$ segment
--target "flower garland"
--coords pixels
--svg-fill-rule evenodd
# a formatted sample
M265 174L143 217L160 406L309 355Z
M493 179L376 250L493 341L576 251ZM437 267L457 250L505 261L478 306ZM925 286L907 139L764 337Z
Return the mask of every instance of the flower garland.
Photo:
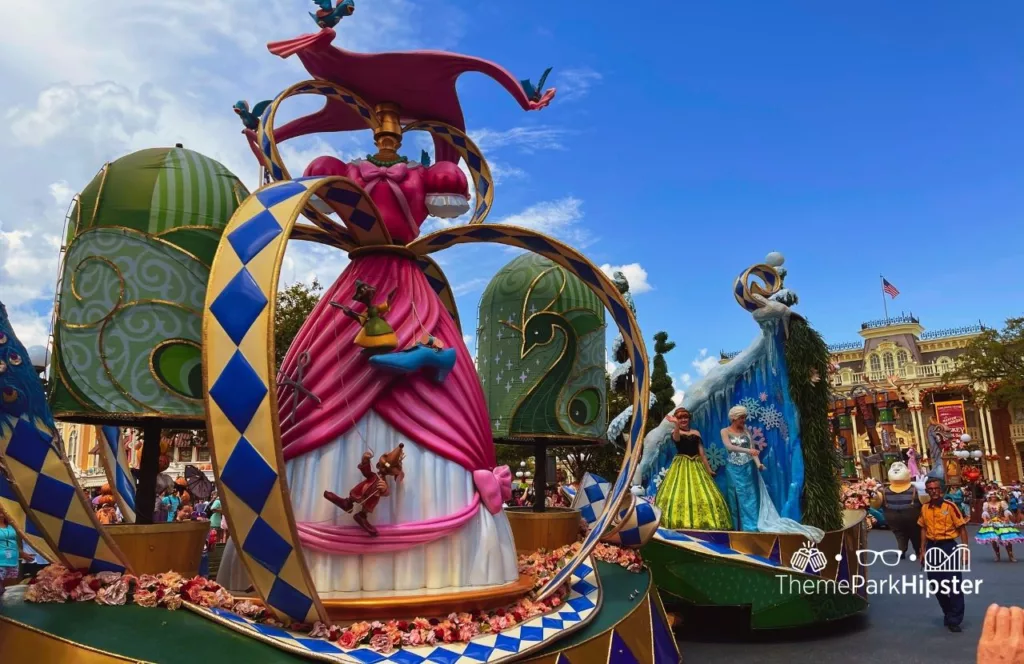
M174 572L137 576L107 572L90 575L54 564L43 569L31 580L25 595L26 601L38 603L94 602L114 606L132 604L147 608L160 607L177 611L185 601L202 607L226 609L255 622L284 627L267 609L250 601L237 599L219 584L201 577L187 579ZM470 641L479 634L500 632L522 622L554 610L562 604L569 592L569 584L564 584L553 596L541 602L526 596L510 606L489 612L453 613L443 618L417 618L411 621L397 620L353 623L347 626L329 625L319 622L312 626L295 623L287 626L293 631L308 631L310 637L328 639L347 649L365 645L378 652L386 654L401 646L416 646ZM534 576L534 592L544 586L582 547L578 542L549 552L542 550L518 558L519 573ZM637 574L643 569L643 561L637 551L599 542L592 554L597 560L621 566Z
M879 495L883 488L879 482L871 477L860 482L851 482L842 486L841 502L845 509L856 510L867 510L871 505L871 501ZM866 517L866 522L869 529L875 525L876 520L869 512Z

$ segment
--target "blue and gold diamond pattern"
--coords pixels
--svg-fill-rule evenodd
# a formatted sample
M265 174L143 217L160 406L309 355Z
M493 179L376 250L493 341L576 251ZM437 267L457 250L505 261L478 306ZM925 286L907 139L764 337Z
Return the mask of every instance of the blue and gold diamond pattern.
M646 349L637 321L614 284L602 271L574 249L554 239L524 228L500 225L470 225L446 229L418 239L406 247L418 256L423 256L454 245L472 242L493 242L531 250L553 261L580 278L612 314L628 350L635 377L633 401L635 413L620 474L605 502L604 508L585 538L580 552L541 589L538 596L542 599L548 597L567 581L574 568L592 550L617 514L617 507L626 491L642 449L643 432L649 404L649 381Z
M91 572L110 571L119 572L130 571L123 555L97 521L94 510L77 483L70 466L58 449L56 435L40 418L31 419L28 414L16 418L9 415L0 416L0 462L8 472L2 493L20 504L25 516L22 527L29 536L44 541L50 554L67 567Z
M343 663L402 664L462 664L475 663L484 664L520 660L527 651L543 648L591 621L596 615L601 602L601 590L592 559L587 559L571 577L572 585L565 603L555 610L545 615L536 617L499 633L482 635L467 643L438 644L424 647L405 647L385 655L364 646L354 649L345 649L328 640L308 638L308 634L254 623L227 610L186 604L187 608L238 632L291 652L308 655L322 661Z
M481 151L465 133L455 127L441 122L429 121L421 121L403 127L403 133L417 130L428 131L436 138L440 138L455 148L467 165L473 180L476 197L474 211L469 224L473 225L483 223L493 204L494 191L493 180L488 164L484 158Z
M760 566L782 569L789 569L780 561L774 560L760 556L739 552L727 545L705 540L682 532L662 528L658 528L653 538L673 546L720 558L731 559Z
M272 611L286 620L311 623L326 617L303 560L283 472L272 349L273 299L286 244L297 219L314 195L329 198L335 191L347 191L344 177L321 177L271 183L259 189L242 204L228 223L212 267L207 293L203 335L204 367L208 420L215 469L228 522L243 561L258 592Z
M301 213L333 238L332 244L348 250L372 244L389 244L391 240L380 220L379 212L367 193L355 182L344 178L343 184L335 184L322 198L340 217L346 224L348 230L339 228L330 218L311 205L305 205ZM374 129L379 125L376 114L368 104L349 90L325 81L306 81L295 84L279 94L264 113L257 131L257 143L262 154L264 168L273 180L293 184L301 182L303 178L293 180L279 152L274 134L277 111L284 101L292 96L311 94L327 97L328 103L335 102L347 105L367 121L367 128Z
M771 266L764 264L757 264L745 270L734 282L734 295L737 301L745 310L753 312L765 306L764 300L779 291L782 286L782 281L777 271ZM764 284L764 286L758 283L753 279L760 279Z
M454 295L447 279L443 272L436 262L428 256L421 256L417 258L417 263L427 279L428 284L439 297L461 333L461 324Z
M14 489L7 477L7 469L0 464L0 510L5 512L18 534L27 541L31 547L51 563L60 561L58 557L42 535L41 531L30 518L22 506Z

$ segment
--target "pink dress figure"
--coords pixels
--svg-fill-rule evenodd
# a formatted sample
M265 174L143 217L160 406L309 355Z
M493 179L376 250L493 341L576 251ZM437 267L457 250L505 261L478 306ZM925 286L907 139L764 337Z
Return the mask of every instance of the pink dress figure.
M915 479L922 474L917 463L917 451L912 447L907 451L908 461L908 467L911 478Z
M504 584L518 579L515 545L501 502L511 497L508 467L496 468L488 411L474 364L459 329L413 258L399 252L357 254L327 292L293 341L279 374L292 377L304 352L309 353L302 384L321 400L304 399L289 421L291 387L282 387L279 394L288 485L305 558L319 593L457 588ZM545 107L554 91L530 99L509 72L483 60L441 52L358 54L331 47L332 30L269 46L283 58L296 53L312 75L349 88L376 109L383 127L423 119L465 128L454 81L463 71L481 71L502 83L526 111ZM468 211L468 184L458 165L459 154L448 144L435 139L435 165L428 167L398 158L394 134L378 131L376 156L347 163L333 157L320 157L309 164L304 175L344 175L361 185L373 199L395 244L405 244L416 238L428 213L452 217ZM395 293L385 318L398 337L398 351L430 337L457 354L454 367L441 382L430 370L395 375L375 367L354 341L361 325L329 302L351 303L357 279L376 288L377 293ZM363 478L358 466L366 451L376 458L403 444L405 475L376 506L369 520L378 533L373 537L353 521L353 516L324 498L325 491L344 496ZM332 99L320 112L293 121L276 131L277 140L323 131L365 130L367 124L351 108Z

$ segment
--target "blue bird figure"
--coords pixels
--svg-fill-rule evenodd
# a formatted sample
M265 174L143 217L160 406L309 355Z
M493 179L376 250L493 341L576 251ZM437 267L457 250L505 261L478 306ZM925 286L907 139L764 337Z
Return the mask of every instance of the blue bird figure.
M245 127L253 131L258 130L260 119L268 106L272 103L272 100L265 100L258 103L250 110L248 102L244 100L240 100L233 105L233 110L241 119Z
M530 101L539 102L544 92L544 86L548 77L552 70L552 67L548 67L543 73L535 87L529 79L523 79L520 82L527 97Z
M355 9L354 0L341 0L332 8L331 0L313 0L320 8L314 13L310 13L311 18L322 28L333 28L344 18L353 14Z

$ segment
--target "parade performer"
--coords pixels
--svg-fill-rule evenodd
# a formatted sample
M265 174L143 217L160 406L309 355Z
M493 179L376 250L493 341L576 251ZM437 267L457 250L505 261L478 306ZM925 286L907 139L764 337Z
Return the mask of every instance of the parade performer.
M721 430L722 443L728 453L727 471L729 482L728 496L729 508L733 517L734 529L750 532L791 533L804 535L815 542L820 542L825 533L816 527L803 525L791 519L780 517L759 471L765 468L759 461L760 449L753 444L751 435L746 426L748 411L744 406L735 406L727 413L731 425Z
M965 518L969 520L971 515L970 509L966 504L966 494L962 487L958 486L950 486L946 491L944 498L954 504Z
M901 558L907 557L908 544L912 545L911 553L916 553L920 548L920 528L917 524L920 513L920 503L917 491L911 482L911 474L909 468L903 462L895 462L890 467L888 474L889 484L882 493L882 502L885 524L891 529L897 540L897 545L901 552Z
M714 474L707 459L700 433L690 428L691 415L687 409L679 407L667 419L674 424L671 436L676 448L676 455L656 494L655 503L662 511L662 526L671 529L728 530L733 526L727 505L713 478Z
M1014 516L1003 496L1000 492L993 491L988 494L982 510L983 525L979 529L975 537L977 544L991 544L994 551L996 563L1001 560L1000 544L1006 548L1008 558L1010 562L1016 562L1012 547L1012 543L1024 542L1024 537L1013 521Z

